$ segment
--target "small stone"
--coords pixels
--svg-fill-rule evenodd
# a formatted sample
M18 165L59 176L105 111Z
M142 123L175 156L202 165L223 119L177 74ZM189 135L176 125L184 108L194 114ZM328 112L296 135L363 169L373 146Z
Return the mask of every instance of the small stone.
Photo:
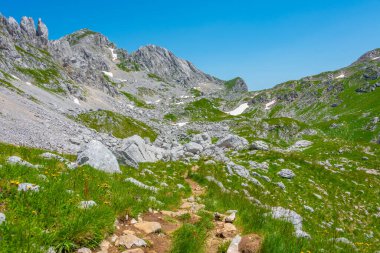
M26 191L24 192L28 191L39 192L39 186L34 184L28 183L22 183L18 185L18 191Z
M123 253L144 253L144 251L142 249L138 248L134 249L130 249L122 252Z
M81 253L92 253L92 251L88 248L81 248L76 252Z
M79 208L83 209L87 209L97 205L95 201L91 200L87 201L81 201L79 205Z
M6 221L6 217L5 214L0 212L0 225Z
M143 247L147 246L146 242L142 239L139 238L134 235L128 234L129 235L124 235L119 237L115 242L115 246L120 246L118 245L124 246L128 249L132 248L133 247Z
M292 170L286 169L282 169L281 171L277 173L277 175L283 178L290 179L294 178L295 176L294 172Z
M142 222L134 225L136 228L142 231L147 234L155 233L160 231L161 230L161 226L160 223L156 222Z
M234 211L233 213L229 215L229 216L225 218L225 222L228 223L233 223L235 221L236 217L236 213Z

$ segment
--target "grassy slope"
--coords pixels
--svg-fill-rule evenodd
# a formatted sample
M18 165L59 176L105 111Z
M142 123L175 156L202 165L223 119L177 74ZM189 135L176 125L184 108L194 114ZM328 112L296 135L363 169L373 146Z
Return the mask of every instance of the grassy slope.
M186 116L187 116L193 121L221 121L230 118L230 115L227 114L223 112L216 108L216 106L209 100L205 98L201 99L193 102L186 106L185 111Z
M153 141L156 139L157 135L149 126L144 123L126 116L111 111L101 110L103 111L98 111L79 114L76 119L88 127L94 129L99 132L109 133L113 135L118 138L126 138L134 135L138 135L143 138L148 137Z
M138 213L146 212L148 208L165 208L169 209L179 205L180 199L189 194L190 188L178 189L177 184L187 185L179 174L185 170L185 166L180 163L171 163L143 164L139 170L122 167L123 174L117 175L109 175L86 166L73 170L67 169L64 164L54 160L45 160L39 157L43 150L18 147L0 143L0 162L3 166L0 170L0 211L5 213L7 218L5 225L0 226L0 252L40 252L42 247L47 247L51 246L62 252L70 252L82 246L95 247L108 233L112 232L115 218L124 217L126 213L136 218ZM42 169L32 169L21 166L9 166L5 161L10 155L17 155L32 163L43 165ZM165 182L169 185L155 193L137 187L123 180L128 177L133 177L149 185L160 187L160 182ZM40 185L42 189L37 193L17 193L17 183L28 182ZM78 209L78 203L83 200L94 200L98 206L85 210ZM152 170L156 175L143 174L139 173L146 168ZM149 199L150 195L155 197L164 204L162 205ZM46 180L42 179L41 175L46 175ZM166 165L166 170L160 169ZM75 159L71 155L70 159Z
M193 176L197 181L209 186L206 206L211 210L219 210L238 209L239 225L243 227L246 233L255 232L265 235L265 239L263 252L289 252L314 251L323 249L327 252L353 252L352 247L328 241L332 238L345 237L352 241L361 252L372 252L378 248L380 242L366 237L366 234L374 233L374 239L380 235L380 228L374 225L379 220L374 215L380 199L380 181L379 176L366 174L365 172L356 170L359 165L368 168L376 168L380 162L378 157L379 151L366 162L360 158L365 155L362 150L351 149L340 155L337 151L344 143L328 142L313 140L316 144L310 149L304 152L285 154L274 152L260 152L254 156L247 154L241 154L232 160L249 168L248 161L253 160L259 162L267 161L271 166L268 172L251 169L272 179L272 182L267 182L261 178L255 177L264 185L263 189L237 176L227 176L225 166L218 164L214 166L201 164L199 174ZM242 193L238 195L222 193L218 187L210 185L203 178L207 175L212 175L224 184L228 189L241 191L245 189L253 196L263 203L272 206L281 206L296 211L304 218L304 230L311 234L312 240L297 240L293 235L294 230L291 225L270 219L267 215L268 211L252 204L243 198ZM292 180L283 180L275 174L282 168L288 168L293 170L297 176ZM315 162L328 160L333 164L344 164L345 171L341 171L333 165L332 169L335 173L325 169ZM272 183L281 181L286 185L286 193ZM314 214L304 208L304 205L311 206L315 210ZM333 222L330 228L321 222ZM243 187L241 183L248 183L249 187ZM318 199L314 194L322 195L322 199ZM343 163L343 159L348 159L352 162ZM336 228L340 228L344 231L339 233ZM263 193L269 190L269 194ZM343 249L337 249L336 245ZM279 161L280 157L284 162Z
M124 91L120 91L128 100L132 101L135 105L135 106L148 109L153 109L155 108L154 105L148 104L144 101L140 99L132 94Z

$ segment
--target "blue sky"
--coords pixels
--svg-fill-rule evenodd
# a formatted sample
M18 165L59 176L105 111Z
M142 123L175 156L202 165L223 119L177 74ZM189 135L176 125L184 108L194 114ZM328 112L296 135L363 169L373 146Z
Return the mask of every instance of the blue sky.
M0 0L0 11L6 16L12 16L19 20L22 16L41 17L48 26L51 38L55 39L82 28L88 28L103 33L119 46L133 52L141 45L154 44L168 48L180 57L191 61L201 70L226 80L238 76L244 77L251 90L256 90L271 87L281 82L347 66L368 50L380 47L380 0L321 0L309 1L305 0L271 1L240 0L230 1L225 0L213 1L200 0L182 1L162 0L158 1L148 0L101 1L97 0L76 0L54 1L48 0L32 1Z

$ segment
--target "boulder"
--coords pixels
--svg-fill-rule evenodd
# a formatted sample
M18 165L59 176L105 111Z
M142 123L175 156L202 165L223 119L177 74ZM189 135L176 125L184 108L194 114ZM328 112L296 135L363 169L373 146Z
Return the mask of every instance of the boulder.
M191 141L199 144L204 148L205 148L213 143L212 142L210 135L207 133L200 133L202 134L197 134L192 137L191 140Z
M291 170L287 169L283 169L277 173L277 175L283 178L290 179L294 178L295 176L294 172Z
M134 248L136 249L131 249L121 252L124 253L144 253L144 250L143 250L139 248Z
M298 151L303 150L309 147L313 144L313 142L305 140L302 140L298 141L292 145L292 146L288 148L288 151Z
M229 216L226 217L224 221L227 223L233 223L235 221L236 217L236 212L231 213Z
M186 144L185 143L184 147L186 151L191 153L196 154L202 152L203 148L202 145L199 144L194 142L190 142Z
M80 248L80 250L79 248L77 252L80 253L92 253L91 249L87 248Z
M97 205L95 201L91 200L87 201L81 201L79 205L79 208L84 209L88 209Z
M138 229L142 231L146 234L149 234L158 232L162 229L160 223L156 222L141 222L133 225Z
M280 219L289 222L294 226L295 232L296 237L309 238L310 238L310 235L302 230L302 218L299 214L294 211L280 207L273 207L272 210L272 217L276 219Z
M255 150L269 151L269 146L266 142L258 140L259 141L256 141L252 142L251 147L254 151Z
M154 146L146 142L138 135L133 136L123 140L120 148L117 153L122 160L127 164L136 168L138 167L138 163L145 162L155 162L164 158L166 153L164 149Z
M117 160L113 153L108 149L100 142L96 140L93 140L83 147L81 151L79 151L77 161L78 164L81 165L87 164L98 170L103 171L109 173L121 173Z
M230 134L221 139L216 143L216 146L219 147L228 148L236 150L241 150L247 147L248 146L248 142L246 139L236 135Z
M227 250L227 253L240 253L239 250L239 245L241 241L241 239L242 239L240 235L236 235L232 241L231 241L230 245Z
M137 236L130 234L125 235L121 236L115 240L115 246L123 246L129 249L133 247L143 247L147 246L147 244L144 240L137 237Z
M25 161L21 158L17 156L12 156L8 158L7 162L10 164L15 165L19 165L24 166L30 168L38 168L42 167L38 165L34 165L26 161Z
M24 191L24 192L28 191L39 192L40 186L34 184L28 183L22 183L18 185L18 191Z

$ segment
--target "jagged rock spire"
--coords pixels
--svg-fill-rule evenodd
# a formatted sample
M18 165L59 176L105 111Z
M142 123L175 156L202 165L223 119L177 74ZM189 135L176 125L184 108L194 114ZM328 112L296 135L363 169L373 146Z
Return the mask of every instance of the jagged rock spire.
M36 32L37 36L38 36L42 37L46 39L48 39L48 29L46 25L42 22L41 18L39 18L38 23L37 34Z
M36 35L36 31L34 22L33 18L29 17L29 18L24 16L24 18L23 16L20 24L21 30L21 31L29 37L34 37Z

